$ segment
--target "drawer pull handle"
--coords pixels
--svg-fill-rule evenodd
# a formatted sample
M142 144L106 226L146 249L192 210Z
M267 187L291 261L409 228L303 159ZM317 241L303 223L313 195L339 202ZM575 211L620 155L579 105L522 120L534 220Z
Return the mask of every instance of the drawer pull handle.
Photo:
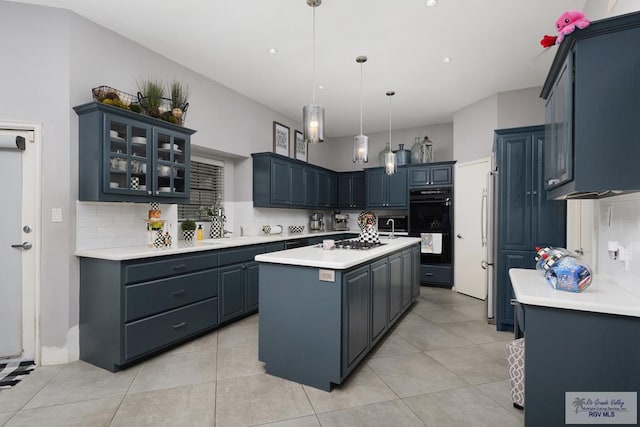
M433 276L433 273L424 273L425 276Z
M181 270L185 268L186 268L186 264L180 264L172 266L172 269L175 270Z
M185 293L186 291L183 289L181 289L177 291L174 291L172 294L177 297L178 296L179 296Z
M178 329L186 326L187 324L186 322L183 322L179 323L175 325L173 325L174 330L175 329Z
M512 298L514 299L510 299L510 305L511 305L515 306L519 304L517 300L518 299Z

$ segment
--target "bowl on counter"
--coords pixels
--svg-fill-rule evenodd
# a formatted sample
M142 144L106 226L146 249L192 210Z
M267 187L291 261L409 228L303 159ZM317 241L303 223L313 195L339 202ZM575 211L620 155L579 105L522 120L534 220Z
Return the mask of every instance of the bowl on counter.
M298 234L303 232L305 228L305 226L303 225L298 225L294 226L289 226L288 229L289 233L292 234Z

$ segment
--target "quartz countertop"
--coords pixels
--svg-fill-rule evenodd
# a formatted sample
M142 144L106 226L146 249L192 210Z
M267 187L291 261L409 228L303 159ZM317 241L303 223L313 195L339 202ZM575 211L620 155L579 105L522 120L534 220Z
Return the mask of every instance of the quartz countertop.
M288 234L281 234L265 236L250 236L215 239L194 240L190 246L181 240L171 247L165 248L149 248L145 246L119 247L98 249L76 250L75 255L79 257L93 258L118 261L188 253L209 250L213 250L258 244L272 243L282 241L321 236L327 236L328 239L333 235L348 233L359 233L359 231L350 230L334 231Z
M408 247L420 242L420 238L406 237L398 237L394 239L384 238L379 239L384 245L365 250L345 249L337 249L326 250L322 249L321 245L316 245L257 255L254 260L261 262L291 265L332 269L340 270L349 268Z
M574 293L553 289L545 280L541 272L536 270L518 269L510 269L509 272L516 300L523 304L610 314L640 317L640 285L636 291L627 286L621 286L602 276L594 275L590 286L580 293Z

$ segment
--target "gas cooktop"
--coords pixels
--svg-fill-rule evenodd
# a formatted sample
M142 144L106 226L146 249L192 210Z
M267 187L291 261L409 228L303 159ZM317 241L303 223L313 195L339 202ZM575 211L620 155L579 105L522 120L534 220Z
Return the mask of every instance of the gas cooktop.
M343 240L339 240L335 242L335 249L348 249L365 250L381 246L387 243L376 242L378 243L360 241L356 239L347 239Z

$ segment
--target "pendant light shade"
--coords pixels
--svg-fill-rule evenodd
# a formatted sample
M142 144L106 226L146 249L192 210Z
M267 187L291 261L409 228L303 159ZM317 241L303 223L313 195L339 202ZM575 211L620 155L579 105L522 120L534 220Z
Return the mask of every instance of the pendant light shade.
M388 151L384 156L384 160L385 172L387 175L391 175L396 172L397 164L397 155L392 151ZM390 146L391 142L391 97L395 95L395 91L389 91L385 93L389 98L389 139L388 143Z
M367 56L358 56L355 61L360 64L360 102L360 134L354 137L354 145L353 162L361 164L368 162L368 137L363 134L363 127L362 123L363 119L363 81L362 64L367 61Z
M315 35L316 31L315 24L315 8L321 5L321 0L306 0L306 2L313 10L313 79L313 88L312 103L303 107L303 138L306 143L319 143L324 142L324 108L320 105L316 104L315 97L316 84L315 79Z

